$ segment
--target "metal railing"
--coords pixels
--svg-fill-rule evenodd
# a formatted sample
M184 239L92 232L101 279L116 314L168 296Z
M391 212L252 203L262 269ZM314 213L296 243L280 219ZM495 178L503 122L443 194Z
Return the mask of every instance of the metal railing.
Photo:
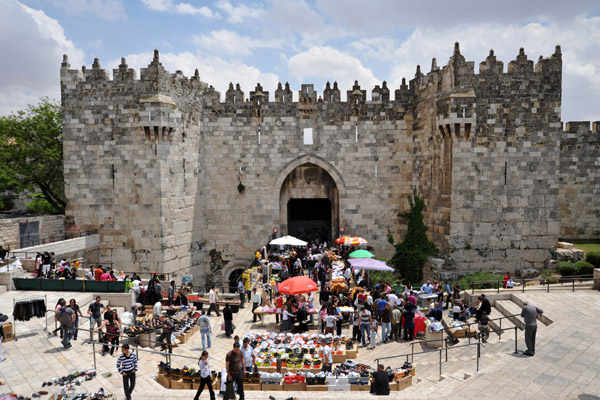
M498 334L499 338L501 338L501 332L506 329L502 329L502 320L507 319L509 319L520 316L520 314L511 314L513 315L504 316L491 319L489 319L489 323L490 322L500 321L499 328L497 329L493 329L494 332ZM475 322L463 322L463 326L465 325L470 328L473 325L477 325L480 323L477 321ZM507 328L507 329L511 329L514 327L509 327L511 328Z
M575 291L575 282L578 281L582 283L585 281L595 281L599 278L595 278L591 275L579 275L559 277L546 277L512 280L516 283L520 284L522 293L524 293L528 282L539 282L541 286L546 286L549 293L551 285L560 283L563 288L565 283L572 283L572 291ZM477 290L494 289L499 293L501 289L509 291L514 291L515 287L509 288L504 288L504 279L500 280L468 281L470 291L473 295L476 289L475 286L482 285L491 286L486 288L477 288Z

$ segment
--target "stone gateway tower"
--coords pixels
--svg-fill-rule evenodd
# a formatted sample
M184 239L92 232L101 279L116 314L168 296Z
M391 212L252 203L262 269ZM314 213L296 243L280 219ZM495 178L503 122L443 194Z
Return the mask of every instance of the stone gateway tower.
M347 233L366 237L379 256L390 256L393 249L386 239L388 232L401 241L405 228L396 214L408 208L408 198L415 186L426 201L426 221L435 244L455 262L442 273L452 276L483 269L516 271L525 268L543 268L560 236L599 235L595 228L600 210L593 198L576 206L586 210L586 227L579 232L572 198L582 192L592 194L598 184L575 180L582 138L592 136L582 123L570 125L568 137L561 127L561 48L549 57L530 62L522 49L505 70L492 51L475 74L474 63L464 60L457 43L448 64L440 69L434 60L430 72L424 75L419 67L410 83L391 90L385 82L371 90L370 100L357 81L347 92L343 103L337 83L328 83L320 96L309 83L302 86L295 103L289 85L279 85L273 97L259 85L247 95L231 83L222 103L220 94L196 75L188 78L178 71L171 75L160 63L158 51L138 79L123 59L111 78L96 58L91 69L72 70L65 55L61 68L67 216L70 229L100 229L102 257L128 270L194 275L196 283L226 282L234 270L247 266L254 251L269 242L276 227L280 234L300 234L315 229L334 239L342 226ZM596 174L598 157L586 147L584 158Z

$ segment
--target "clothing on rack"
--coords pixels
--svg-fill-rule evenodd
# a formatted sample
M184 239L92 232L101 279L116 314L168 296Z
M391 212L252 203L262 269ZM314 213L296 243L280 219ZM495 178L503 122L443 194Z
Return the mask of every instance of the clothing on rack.
M33 299L31 300L17 301L14 305L13 313L13 317L15 321L28 321L32 318L41 318L45 317L46 313L46 305L44 299Z

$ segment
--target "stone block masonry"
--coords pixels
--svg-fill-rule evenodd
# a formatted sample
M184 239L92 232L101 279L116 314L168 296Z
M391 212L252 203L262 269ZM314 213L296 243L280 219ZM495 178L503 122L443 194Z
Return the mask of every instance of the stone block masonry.
M20 224L34 223L38 223L38 237L39 243L46 243L65 239L65 217L61 215L49 215L45 216L38 216L0 219L0 244L6 249L10 248L12 250L21 248L20 231ZM24 243L25 247L30 244Z
M342 225L349 234L365 236L380 257L390 257L394 249L386 240L388 232L401 241L406 227L396 214L408 209L408 197L415 186L426 201L426 221L435 244L454 260L456 274L483 269L517 270L526 267L543 268L560 230L559 205L562 136L560 116L562 61L559 46L551 57L530 62L522 49L505 71L491 52L475 74L474 63L465 61L457 43L449 63L440 69L434 59L430 73L423 74L419 66L413 79L397 88L392 101L386 81L372 89L371 100L356 81L343 103L337 83L328 84L320 97L311 85L303 85L294 103L289 85L279 85L272 100L259 83L247 98L239 85L231 84L222 104L218 93L196 74L189 79L179 72L167 73L160 63L158 50L149 66L141 70L139 81L123 59L111 78L96 59L91 69L72 70L65 55L61 70L66 185L67 222L73 229L100 229L100 257L132 270L178 274L193 273L198 283L227 281L233 269L247 266L254 251L267 244L274 226L284 235L293 228L291 200L324 199L332 204L326 229L334 238ZM240 181L246 189L238 191Z

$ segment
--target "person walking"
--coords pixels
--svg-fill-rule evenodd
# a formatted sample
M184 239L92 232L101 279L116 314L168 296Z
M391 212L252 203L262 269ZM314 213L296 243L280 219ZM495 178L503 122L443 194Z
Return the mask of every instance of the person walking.
M72 298L69 303L69 308L73 309L75 317L76 317L73 328L73 340L77 340L78 335L79 319L80 316L83 317L83 315L81 311L79 306L76 303L76 299Z
M243 309L245 304L245 300L246 294L244 282L246 280L242 278L238 283L238 287L237 290L239 295L240 303L240 309Z
M392 313L391 305L388 301L381 313L382 336L383 344L388 342L388 335L390 339L392 331L391 329Z
M159 319L162 325L162 333L157 339L158 344L161 346L161 350L167 350L164 344L164 340L166 340L169 353L172 353L172 343L171 338L173 329L175 328L175 324L169 319L165 318L164 315L159 315Z
M239 342L234 342L232 350L227 353L226 360L227 385L231 385L235 383L237 386L237 392L239 396L239 400L244 400L245 396L244 394L243 381L244 372L243 363L243 356ZM228 397L228 391L225 392L224 400L235 400L235 397L232 398Z
M412 341L414 337L414 331L415 327L414 318L414 306L408 300L405 304L404 315L404 325L403 329L404 333L404 340Z
M209 317L206 315L206 311L202 309L201 315L198 319L197 323L200 328L200 330L202 341L202 349L203 351L211 347L211 336L212 330Z
M212 285L210 290L209 293L209 303L210 303L207 315L210 316L212 311L214 310L218 317L220 314L218 306L218 298L217 293L215 287L215 285Z
M138 369L138 360L136 354L130 350L129 344L125 343L122 347L122 353L117 360L116 366L123 379L123 386L126 400L131 400L131 394L135 388L136 376L136 372Z
M252 306L253 322L257 322L257 316L262 322L262 316L260 316L254 313L257 308L261 305L261 296L257 293L257 289L253 287L252 292Z
M372 318L371 314L367 307L365 307L359 312L360 320L361 338L363 347L367 347L367 340L369 340L370 334L370 329Z
M525 302L520 316L524 318L525 326L525 341L528 350L522 353L528 356L535 356L535 344L537 328L537 315L543 313L543 310L539 308L529 304Z
M215 394L213 388L213 379L209 365L208 361L208 357L209 353L205 350L201 352L201 356L198 363L200 371L200 384L198 389L195 395L194 400L198 400L205 386L207 386L209 391L210 397L211 400L215 400Z
M253 347L250 344L250 340L247 336L243 339L243 343L241 349L243 355L243 359L244 367L246 373L252 373L255 362L256 356L255 356Z
M232 335L233 331L233 314L229 305L229 303L226 303L223 313L224 322L225 328L225 336L229 338Z
M120 329L117 319L113 317L109 319L105 319L101 326L99 328L95 328L94 331L100 331L104 328L106 328L103 340L104 345L103 345L101 353L102 357L108 353L112 356L116 347L119 345Z
M97 295L95 302L91 303L88 309L88 313L90 316L90 340L93 340L93 334L94 324L99 328L102 324L102 311L104 310L104 306L101 302L101 297ZM99 331L98 335L98 339L99 343L102 339L101 334Z
M60 324L63 335L63 340L61 341L65 349L68 349L72 347L70 343L73 333L73 328L75 321L76 317L75 313L71 307L69 307L64 299L61 299L60 302L61 308L57 312L57 318Z
M176 283L174 279L170 282L170 286L168 288L168 304L171 305L174 303L175 296L177 291L176 287Z

